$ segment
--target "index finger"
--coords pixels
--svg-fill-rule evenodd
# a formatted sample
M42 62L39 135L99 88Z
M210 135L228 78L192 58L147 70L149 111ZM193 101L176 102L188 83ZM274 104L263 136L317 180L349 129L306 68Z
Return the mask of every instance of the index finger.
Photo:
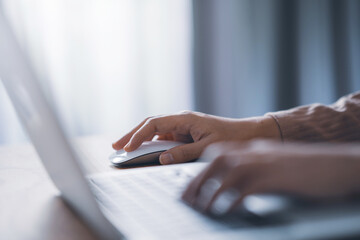
M150 117L149 117L145 119L133 129L128 133L121 138L119 140L112 144L112 146L115 150L119 150L123 148L130 140L134 133L144 125L148 119L152 118Z
M132 151L136 149L147 139L155 134L165 134L179 129L178 127L181 123L179 120L179 116L164 116L162 117L150 118L134 133L128 143L124 148L125 151Z

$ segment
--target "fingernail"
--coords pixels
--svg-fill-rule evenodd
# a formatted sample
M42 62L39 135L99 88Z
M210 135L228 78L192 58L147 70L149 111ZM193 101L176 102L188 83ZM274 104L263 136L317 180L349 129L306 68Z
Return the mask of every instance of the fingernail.
M161 154L160 157L160 163L163 164L170 164L174 163L174 159L172 155L173 154L167 153L163 153L165 154Z

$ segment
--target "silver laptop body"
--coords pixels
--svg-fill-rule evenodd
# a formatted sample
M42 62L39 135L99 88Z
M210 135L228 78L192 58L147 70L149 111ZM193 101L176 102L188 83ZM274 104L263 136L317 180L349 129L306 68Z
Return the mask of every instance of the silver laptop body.
M125 238L136 239L303 239L322 238L326 239L333 237L352 234L360 232L360 217L356 215L343 218L331 219L311 222L307 221L289 224L270 226L254 226L238 219L232 220L224 220L212 219L193 210L179 200L179 195L189 179L203 168L204 164L195 163L127 170L99 174L92 176L86 176L78 156L65 136L55 115L38 84L34 73L27 58L22 51L2 12L0 10L0 77L19 117L38 153L50 177L60 191L62 197L74 212L102 239L121 239Z

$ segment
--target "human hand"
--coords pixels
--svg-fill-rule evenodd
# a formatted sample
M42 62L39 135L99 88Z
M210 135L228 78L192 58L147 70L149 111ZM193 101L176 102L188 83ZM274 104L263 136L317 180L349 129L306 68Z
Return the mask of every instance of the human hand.
M151 141L156 135L158 140L171 140L189 143L184 145L173 148L165 152L160 155L160 163L165 164L178 163L185 162L196 159L200 156L204 148L212 143L220 141L239 141L262 137L276 138L280 139L279 131L274 120L270 117L259 117L243 119L233 119L214 116L196 112L185 111L177 114L152 117L146 119L142 122L130 132L113 144L113 149L118 150L123 149L129 152L135 150L145 141Z
M290 144L284 144L268 141L259 141L244 143L223 143L213 144L205 150L202 158L209 160L211 164L192 180L183 194L182 199L193 207L206 212L216 212L216 203L222 195L231 200L225 212L233 210L248 195L259 193L283 193L303 196L313 199L345 198L360 192L360 178L358 177L360 169L360 154L359 145Z

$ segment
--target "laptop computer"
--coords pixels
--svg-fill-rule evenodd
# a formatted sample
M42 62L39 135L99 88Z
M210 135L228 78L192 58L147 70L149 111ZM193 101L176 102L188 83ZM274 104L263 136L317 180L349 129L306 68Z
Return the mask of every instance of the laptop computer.
M243 216L234 216L219 219L206 216L192 209L180 200L180 195L189 180L205 167L206 163L193 163L125 170L112 173L103 173L92 175L86 175L79 156L65 135L53 110L46 99L26 56L22 51L13 33L2 12L0 10L0 77L14 106L20 120L36 149L50 177L61 193L62 197L68 205L92 230L100 239L256 239L328 239L336 237L356 235L360 233L360 214L335 215L335 217L315 218L308 218L284 223L272 224L260 223L247 219Z

